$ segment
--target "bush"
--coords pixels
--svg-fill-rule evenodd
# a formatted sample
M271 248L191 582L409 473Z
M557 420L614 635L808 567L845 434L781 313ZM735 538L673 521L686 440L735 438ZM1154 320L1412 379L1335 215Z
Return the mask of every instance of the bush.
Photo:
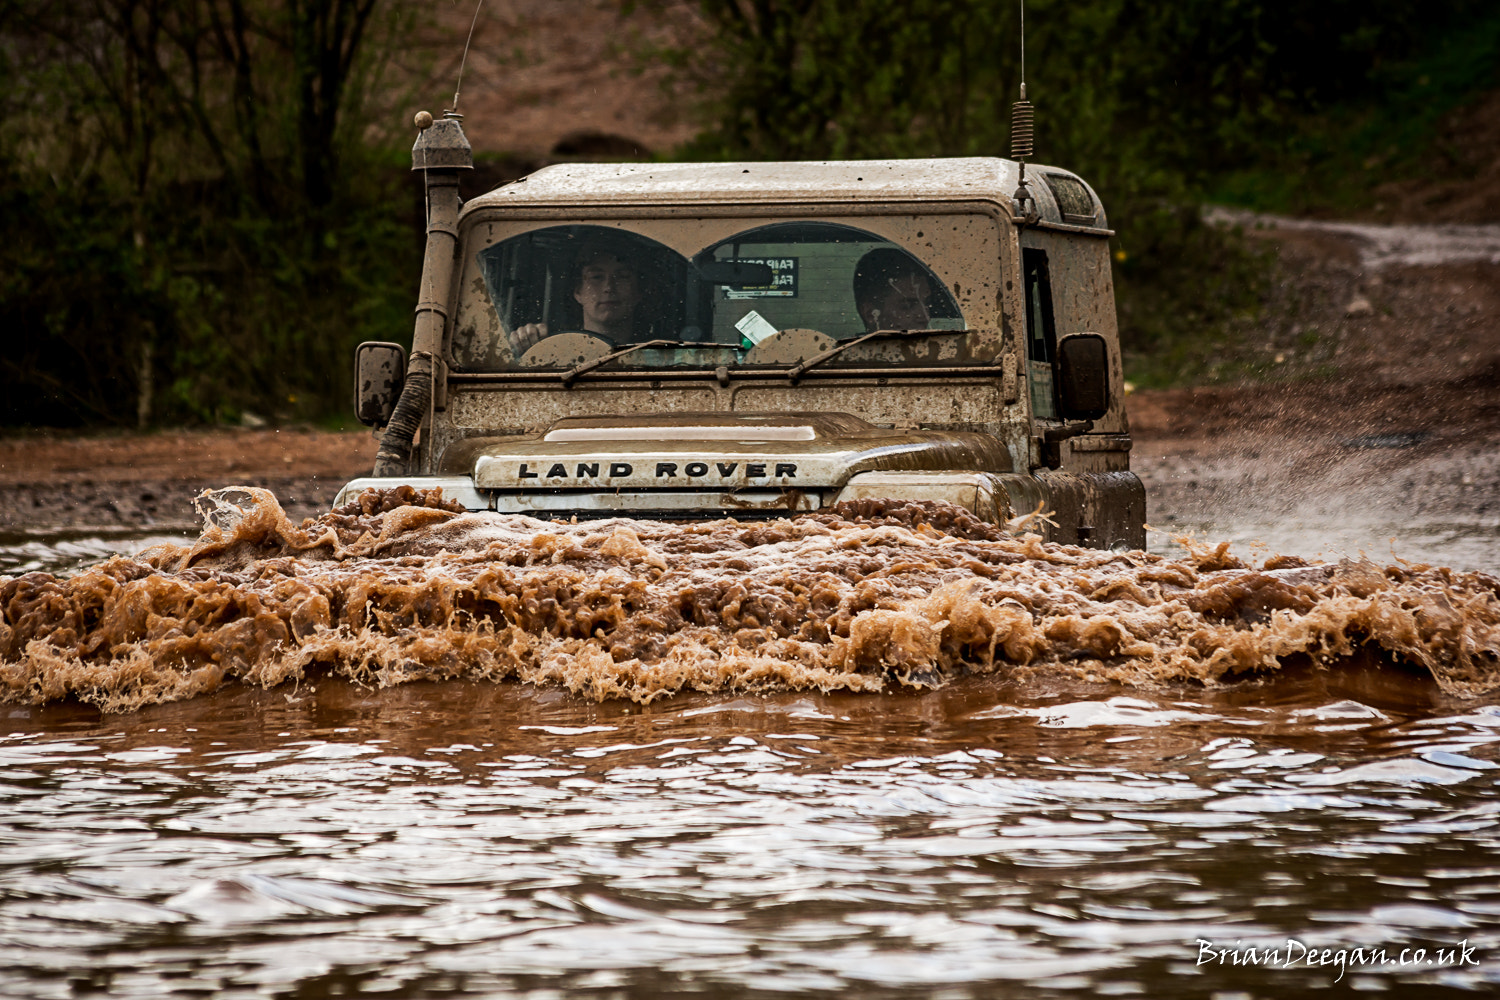
M412 18L396 0L314 0L290 7L271 0L103 0L89 5L55 5L42 0L0 0L0 105L8 122L0 137L0 319L9 342L0 366L0 424L125 425L234 421L251 412L279 421L323 421L348 412L351 347L361 340L407 336L421 256L420 241L392 206L408 206L405 154L369 131L369 94L378 92L385 60Z

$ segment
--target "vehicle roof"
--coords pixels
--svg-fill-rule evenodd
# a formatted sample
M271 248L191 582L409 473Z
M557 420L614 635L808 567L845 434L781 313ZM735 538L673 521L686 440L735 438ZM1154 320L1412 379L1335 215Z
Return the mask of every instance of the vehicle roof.
M469 201L465 212L491 207L534 205L643 206L647 205L852 202L990 201L1010 210L1019 178L1019 164L996 156L922 159L761 162L561 164L551 165ZM1058 204L1042 179L1047 173L1081 180L1070 171L1030 163L1026 176L1044 221L1063 223ZM1088 187L1097 211L1095 229L1107 225L1096 194Z

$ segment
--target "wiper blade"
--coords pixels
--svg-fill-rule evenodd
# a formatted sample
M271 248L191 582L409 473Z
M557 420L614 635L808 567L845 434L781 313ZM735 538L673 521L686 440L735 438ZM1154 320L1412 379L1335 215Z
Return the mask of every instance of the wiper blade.
M657 347L725 347L732 346L713 342L686 342L674 340L660 339L631 345L609 354L580 364L561 375L561 382L564 387L568 387L580 376L594 370L611 361L643 349Z
M832 348L800 363L787 370L788 381L795 382L806 372L850 348L875 338L892 337L901 338L905 337L926 336L934 334L962 332L965 331L921 329L922 330L877 330L851 340L837 344Z

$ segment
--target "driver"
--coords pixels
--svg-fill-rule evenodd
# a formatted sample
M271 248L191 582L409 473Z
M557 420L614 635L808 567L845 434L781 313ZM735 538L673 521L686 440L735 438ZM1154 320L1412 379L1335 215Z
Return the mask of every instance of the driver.
M868 332L879 330L926 330L930 323L931 286L924 268L906 252L892 247L880 247L867 252L859 261L854 272L853 287L857 311Z
M582 329L618 345L628 344L635 339L636 311L642 300L641 281L638 269L613 249L605 247L584 248L579 255L573 297L582 309ZM549 335L547 323L540 322L523 325L514 333L518 355Z

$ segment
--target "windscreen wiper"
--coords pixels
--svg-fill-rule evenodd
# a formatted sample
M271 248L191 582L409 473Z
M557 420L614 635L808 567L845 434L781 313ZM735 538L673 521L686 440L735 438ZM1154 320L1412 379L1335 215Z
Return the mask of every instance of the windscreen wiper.
M611 361L642 349L657 347L710 347L721 348L732 346L713 342L686 342L674 340L660 339L630 345L617 351L575 366L561 376L561 382L564 387L568 387L580 376L594 370Z
M920 329L922 330L877 330L851 340L837 344L828 350L798 364L787 370L787 378L794 383L806 372L850 348L875 338L892 337L901 338L946 333L951 334L965 331Z

